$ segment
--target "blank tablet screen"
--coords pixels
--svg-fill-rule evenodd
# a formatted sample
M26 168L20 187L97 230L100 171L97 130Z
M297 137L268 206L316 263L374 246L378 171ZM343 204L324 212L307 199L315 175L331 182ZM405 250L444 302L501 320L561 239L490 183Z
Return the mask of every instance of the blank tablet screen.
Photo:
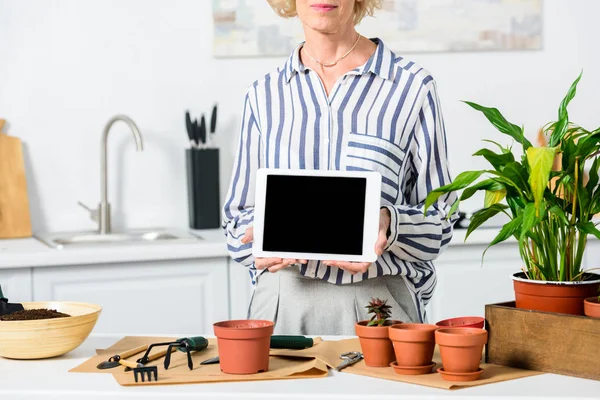
M361 255L363 247L363 238L365 207L366 177L328 177L277 175L267 175L264 228L263 235L263 251Z

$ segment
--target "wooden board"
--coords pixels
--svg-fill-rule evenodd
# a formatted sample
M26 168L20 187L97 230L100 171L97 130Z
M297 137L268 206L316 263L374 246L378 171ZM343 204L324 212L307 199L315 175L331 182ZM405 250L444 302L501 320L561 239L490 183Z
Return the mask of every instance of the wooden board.
M486 362L513 367L600 380L600 319L593 319L588 317L517 309L514 302L485 305L486 320L489 336L486 348Z
M27 192L26 178L23 158L21 141L15 137L10 137L0 133L0 239L30 237L32 236L28 197Z

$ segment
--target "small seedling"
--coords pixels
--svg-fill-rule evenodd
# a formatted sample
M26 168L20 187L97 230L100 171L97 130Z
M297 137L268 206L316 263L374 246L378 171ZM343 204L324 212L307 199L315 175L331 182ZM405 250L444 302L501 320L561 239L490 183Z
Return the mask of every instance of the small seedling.
M372 298L370 303L366 306L369 314L374 314L371 318L367 326L384 326L391 316L391 305L387 305L387 299L383 300L378 298L374 299Z

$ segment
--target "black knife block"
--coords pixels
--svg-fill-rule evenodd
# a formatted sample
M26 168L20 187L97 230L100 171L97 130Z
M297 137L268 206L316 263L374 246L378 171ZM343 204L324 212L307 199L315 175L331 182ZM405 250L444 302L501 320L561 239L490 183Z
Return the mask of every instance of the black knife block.
M221 227L221 218L219 194L219 149L215 148L205 149L192 149L186 149L187 180L188 190L189 226L192 229L212 229Z

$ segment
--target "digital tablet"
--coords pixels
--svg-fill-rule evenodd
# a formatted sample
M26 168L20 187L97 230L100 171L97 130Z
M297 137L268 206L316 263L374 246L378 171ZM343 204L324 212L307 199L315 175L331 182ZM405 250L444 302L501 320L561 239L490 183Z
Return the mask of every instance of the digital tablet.
M256 180L253 253L254 257L274 257L299 259L365 262L374 262L377 258L375 251L375 244L377 240L381 199L381 176L378 172L356 171L287 170L273 169L258 169Z

